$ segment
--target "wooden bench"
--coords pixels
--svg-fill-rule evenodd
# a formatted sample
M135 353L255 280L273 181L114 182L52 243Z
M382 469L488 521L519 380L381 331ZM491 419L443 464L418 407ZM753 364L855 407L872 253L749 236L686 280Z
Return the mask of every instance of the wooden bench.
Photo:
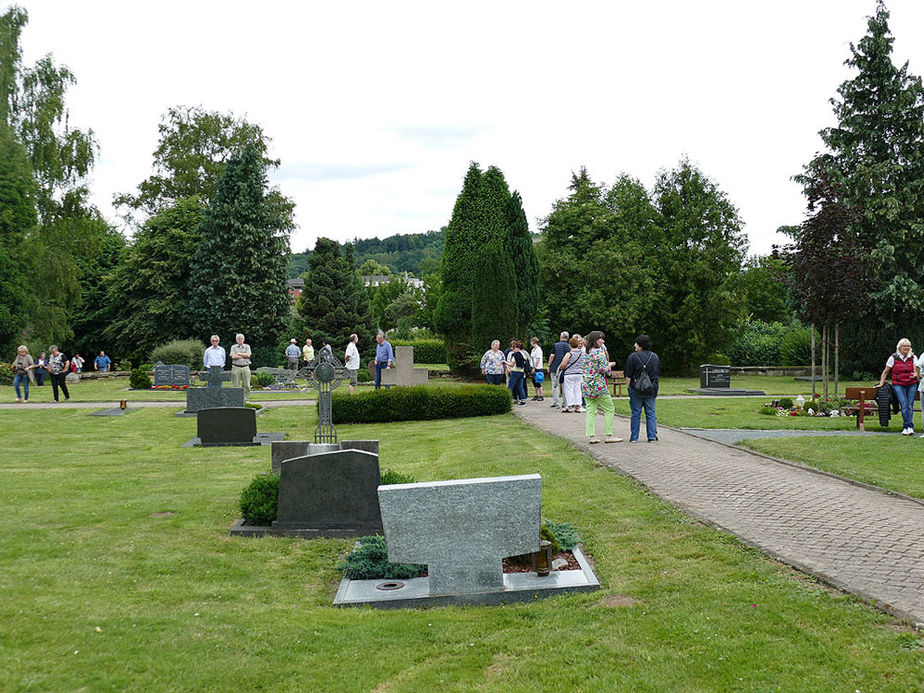
M856 414L856 425L859 430L865 431L865 414L867 410L867 402L869 405L869 413L878 413L878 405L876 401L876 397L878 390L878 386L872 386L863 388L851 387L845 388L845 398L851 400L855 399L859 401L856 407L847 407L844 411L849 414ZM915 401L920 400L920 392L915 392Z
M613 391L613 397L617 396L622 396L622 389L623 385L627 385L627 380L623 371L612 371L611 375ZM618 389L618 395L617 394L617 387Z

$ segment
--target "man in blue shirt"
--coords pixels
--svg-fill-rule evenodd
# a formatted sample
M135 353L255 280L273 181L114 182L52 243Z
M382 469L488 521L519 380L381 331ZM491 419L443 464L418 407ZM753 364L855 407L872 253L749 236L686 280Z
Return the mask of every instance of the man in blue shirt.
M293 338L290 340L290 344L286 347L285 352L287 359L287 369L294 371L298 371L298 362L301 351L297 345L297 340Z
M212 345L205 349L203 360L204 369L207 371L211 366L219 366L224 368L226 360L226 353L224 348L219 346L219 337L213 334L210 339Z
M94 367L96 371L103 372L108 372L110 368L111 361L110 357L106 356L104 351L100 351L99 355L94 360Z
M375 364L375 389L379 389L381 385L381 371L386 368L390 367L393 363L394 357L392 346L385 338L384 334L379 332L376 337L377 342Z
M560 405L560 383L558 371L558 367L565 355L570 349L568 342L569 336L568 332L564 331L560 333L560 340L554 344L550 355L549 368L549 376L552 383L552 393L553 399L552 408L558 408Z

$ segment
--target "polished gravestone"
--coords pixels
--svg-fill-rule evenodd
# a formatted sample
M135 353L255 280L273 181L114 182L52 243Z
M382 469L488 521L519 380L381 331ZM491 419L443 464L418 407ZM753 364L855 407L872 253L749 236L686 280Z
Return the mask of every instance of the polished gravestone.
M190 383L190 370L188 366L175 364L165 364L158 362L153 369L155 387L167 386L178 387L188 386Z
M731 367L726 365L702 364L700 368L700 387L688 389L687 391L707 396L763 396L765 391L731 387Z
M273 442L271 450L271 469L273 473L280 473L282 462L289 459L327 452L354 449L364 451L379 455L379 440L345 440L338 443L315 443L308 441L287 441Z
M389 562L427 564L428 577L403 580L342 580L334 606L367 605L384 608L395 608L457 604L492 604L525 601L569 591L585 591L599 588L599 583L579 549L574 552L582 570L556 571L541 577L535 573L503 574L504 557L534 552L540 548L541 476L531 475L379 486L378 492Z
M256 410L249 407L217 407L197 411L197 436L186 442L182 447L209 447L254 446L267 445L283 439L285 434L280 432L266 433L257 433L256 424Z
M381 384L387 386L406 386L425 385L428 380L428 369L418 369L414 368L414 348L410 346L397 346L395 350L395 361L393 367L382 370L381 375Z
M257 373L263 372L268 373L273 376L274 385L294 386L296 374L296 371L289 369L266 367L261 367L256 369Z
M196 413L201 410L223 407L244 407L244 388L234 388L222 387L222 383L230 380L231 376L230 372L223 372L221 366L211 366L206 377L199 375L199 379L207 383L207 387L191 387L186 390L187 402L185 413L189 414Z

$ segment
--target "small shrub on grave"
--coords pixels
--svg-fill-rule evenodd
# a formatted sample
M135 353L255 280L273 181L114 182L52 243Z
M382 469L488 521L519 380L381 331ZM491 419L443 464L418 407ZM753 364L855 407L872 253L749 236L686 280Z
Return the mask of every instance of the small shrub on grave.
M194 370L202 369L202 358L204 347L202 343L194 339L174 340L153 349L149 359L155 364L159 361L165 364L185 365Z
M153 365L149 363L143 363L138 366L138 369L148 372L154 371L153 370Z
M411 564L390 563L387 558L387 547L384 537L378 536L366 536L358 538L359 546L346 556L343 562L337 565L337 570L342 572L344 576L352 580L367 579L405 579L417 577L427 570L425 565Z
M403 484L416 483L416 479L412 476L389 469L387 469L381 473L381 485Z
M138 368L131 371L130 380L129 382L131 389L140 390L150 389L153 384L151 379L147 371Z
M779 400L779 407L787 410L791 409L794 405L792 398L784 397Z
M269 386L274 383L274 378L271 372L259 371L252 376L252 388L261 388Z
M132 371L131 361L127 359L123 359L119 361L114 370L121 372L128 372Z
M782 409L768 405L763 405L758 411L759 414L764 415L768 415L773 416L777 415L778 411L782 411Z
M548 528L552 533L563 551L572 551L580 539L579 534L571 522L564 522L556 523L544 518L541 525Z
M14 374L12 368L12 364L5 362L0 362L0 385L12 385L14 380Z
M333 395L333 422L338 424L390 422L395 421L429 420L481 416L509 413L512 407L512 399L508 389L490 385L475 385L455 388L445 388L424 386L410 387L395 387L351 395L337 391Z
M390 341L393 347L404 346L412 346L414 349L414 359L415 363L428 364L442 364L447 363L447 359L445 347L443 341L438 339L416 340L417 341L396 339Z
M257 475L243 491L240 498L240 508L242 516L247 524L254 526L269 526L276 518L278 506L279 486L280 475L272 473L266 473Z

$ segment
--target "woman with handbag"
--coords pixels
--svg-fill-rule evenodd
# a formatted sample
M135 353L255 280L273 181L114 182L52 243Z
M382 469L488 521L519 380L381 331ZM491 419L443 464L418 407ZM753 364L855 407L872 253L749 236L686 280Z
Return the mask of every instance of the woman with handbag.
M587 402L585 426L585 432L591 445L601 442L596 436L596 415L598 406L603 411L605 443L620 443L623 439L613 436L614 405L610 394L606 378L615 364L608 361L608 355L603 344L604 334L600 331L591 331L586 338L588 352L584 360L582 390Z
M562 413L577 413L581 411L582 393L583 369L585 354L581 344L581 339L579 335L573 335L569 341L570 350L564 357L559 367L559 371L563 387L564 401L562 408Z
M647 442L657 442L657 432L655 402L657 396L660 372L660 363L658 355L651 350L651 339L646 335L640 335L635 339L634 352L626 359L625 376L628 382L628 390L630 402L630 443L639 441L641 414L643 407L645 411Z

